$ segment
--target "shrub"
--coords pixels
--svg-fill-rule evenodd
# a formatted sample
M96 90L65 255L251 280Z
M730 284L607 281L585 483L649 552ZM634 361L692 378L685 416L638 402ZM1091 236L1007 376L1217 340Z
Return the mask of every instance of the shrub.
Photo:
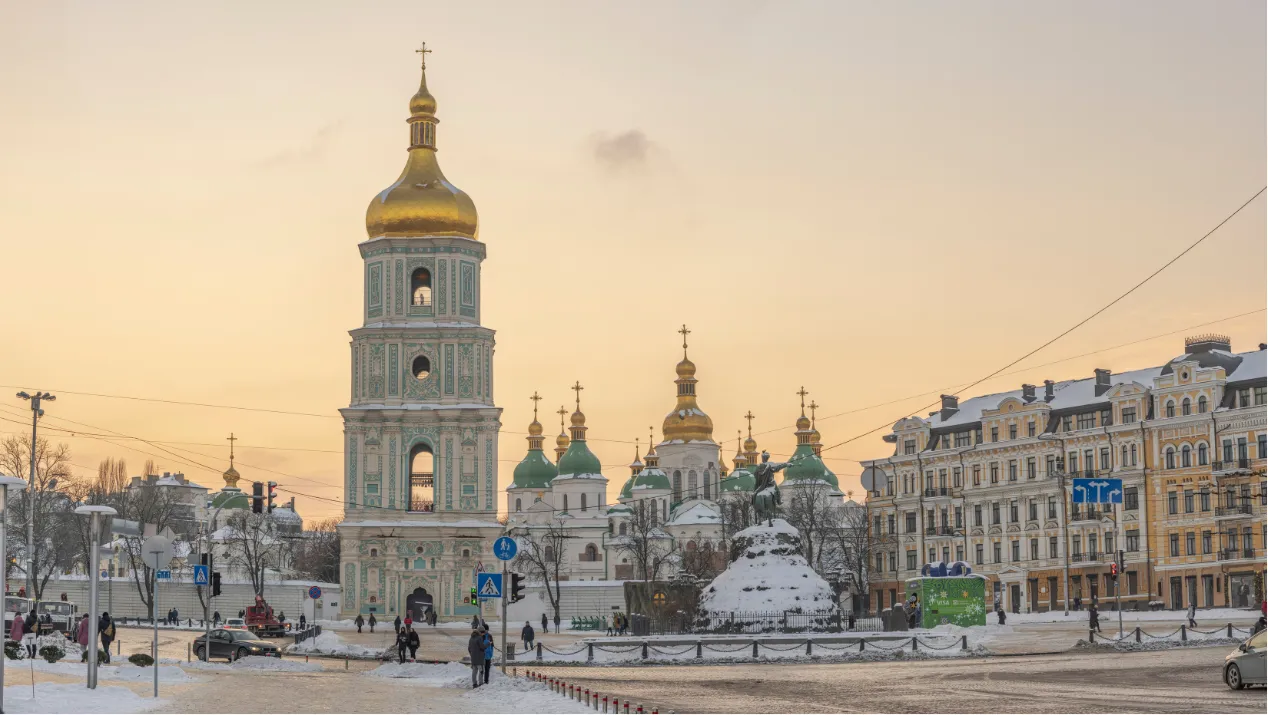
M20 642L6 639L4 645L4 653L6 658L12 660L20 660L24 658L26 653Z
M150 655L142 653L134 653L127 658L129 662L139 667L148 667L154 665L154 660Z
M65 652L63 648L55 645L46 645L39 649L38 654L50 663L55 663L65 657Z
M105 649L98 648L98 664L105 664L107 656ZM81 657L81 662L87 662L88 649L83 647Z

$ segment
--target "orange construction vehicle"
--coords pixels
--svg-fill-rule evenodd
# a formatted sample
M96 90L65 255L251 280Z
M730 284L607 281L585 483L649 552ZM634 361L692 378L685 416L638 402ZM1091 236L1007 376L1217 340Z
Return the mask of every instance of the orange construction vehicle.
M280 637L286 635L286 628L275 616L272 608L267 603L262 596L258 595L255 598L255 605L246 608L245 620L248 630L261 637Z

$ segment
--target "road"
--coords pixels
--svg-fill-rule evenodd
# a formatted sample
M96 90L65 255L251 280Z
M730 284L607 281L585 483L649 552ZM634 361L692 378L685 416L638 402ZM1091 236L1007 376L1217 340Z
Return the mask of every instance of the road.
M1138 653L1092 654L1075 652L1052 655L961 659L896 663L867 663L654 667L546 668L543 672L629 701L659 708L661 712L913 712L936 713L991 712L1264 712L1268 702L1263 688L1234 692L1220 681L1220 669L1229 645Z

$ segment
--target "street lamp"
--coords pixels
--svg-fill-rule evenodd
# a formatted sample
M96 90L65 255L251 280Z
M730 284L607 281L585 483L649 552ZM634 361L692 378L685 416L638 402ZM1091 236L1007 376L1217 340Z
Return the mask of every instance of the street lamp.
M19 478L0 474L0 519L4 519L7 509L7 494L10 489L17 491L26 488L26 482ZM6 578L7 572L6 563L6 530L0 525L0 597L7 592ZM4 668L0 666L0 712L3 712Z
M112 507L100 505L81 505L74 510L76 514L89 516L90 520L89 581L90 585L88 610L89 620L89 634L87 648L87 687L94 690L97 686L98 650L98 580L99 556L102 519L115 516L118 512Z
M29 485L33 492L35 488L37 441L37 427L39 418L44 414L41 404L43 400L55 401L56 397L50 393L37 391L33 396L21 390L16 396L22 399L29 401L32 412L32 432L30 448L30 470ZM31 494L28 499L26 554L27 558L26 576L28 596L35 596L35 555L33 526L34 522L34 503L35 495Z

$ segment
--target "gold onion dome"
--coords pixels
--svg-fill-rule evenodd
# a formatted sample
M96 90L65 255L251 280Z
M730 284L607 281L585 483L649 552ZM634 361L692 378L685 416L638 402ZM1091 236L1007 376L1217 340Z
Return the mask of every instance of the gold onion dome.
M388 237L448 236L478 239L478 217L475 205L469 196L447 180L440 168L436 156L436 101L427 88L425 69L425 54L431 51L424 47L418 51L423 55L421 86L410 101L410 116L408 120L411 138L406 165L397 180L371 200L366 213L366 227L369 238Z
M797 430L802 431L809 430L811 426L810 418L809 420L804 414L798 418L796 422L796 426Z
M690 332L685 325L679 332L683 335L684 358L676 365L677 403L674 410L665 416L662 426L663 439L668 442L678 441L685 442L698 441L712 443L713 424L711 418L700 409L696 401L696 365L688 359L686 336Z

